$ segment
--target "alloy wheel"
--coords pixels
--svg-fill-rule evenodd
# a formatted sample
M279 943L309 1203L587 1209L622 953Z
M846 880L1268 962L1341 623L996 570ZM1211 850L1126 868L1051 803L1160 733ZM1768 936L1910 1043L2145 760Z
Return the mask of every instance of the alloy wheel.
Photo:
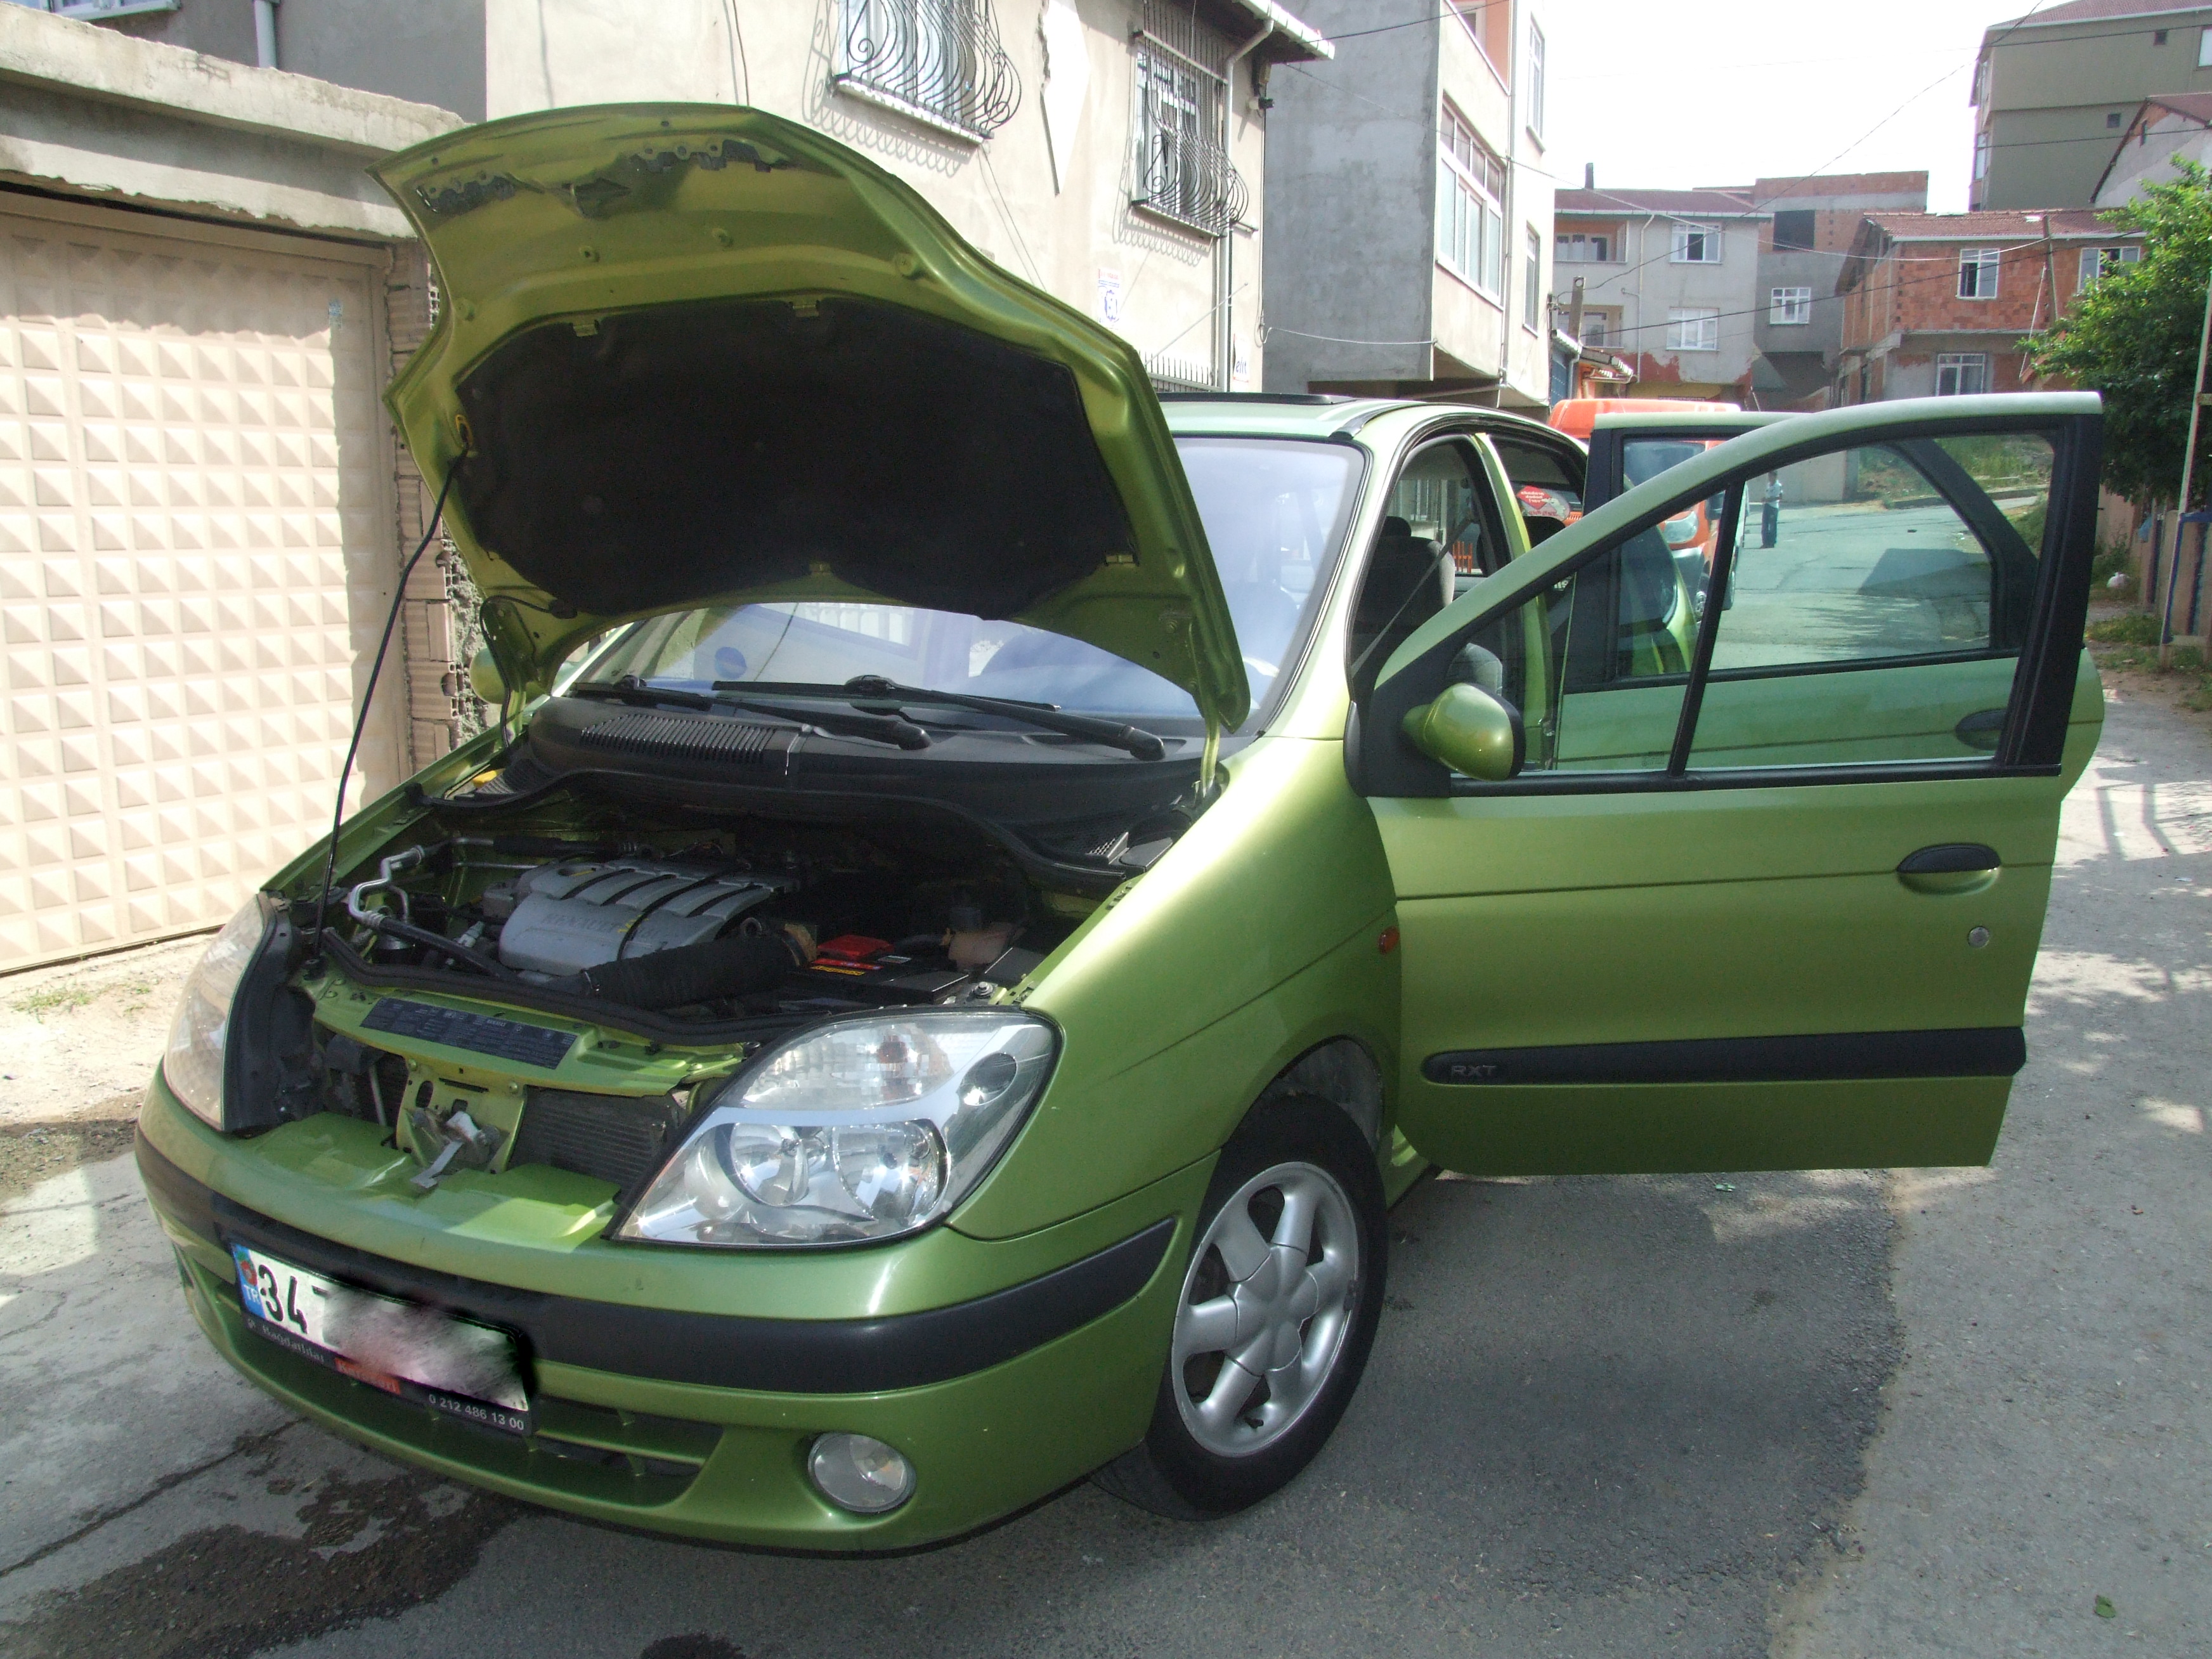
M1201 1445L1221 1456L1246 1457L1273 1443L1291 1428L1322 1391L1337 1364L1361 1293L1361 1237L1352 1200L1333 1175L1310 1163L1291 1162L1272 1166L1246 1182L1218 1212L1193 1255L1177 1312L1171 1358L1176 1398L1185 1427Z

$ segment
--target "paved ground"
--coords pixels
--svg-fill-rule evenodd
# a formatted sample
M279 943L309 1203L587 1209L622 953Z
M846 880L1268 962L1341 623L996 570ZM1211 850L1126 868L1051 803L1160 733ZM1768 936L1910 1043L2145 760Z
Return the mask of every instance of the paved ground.
M895 1561L830 1563L671 1545L527 1511L409 1474L293 1422L230 1376L197 1343L126 1161L93 1161L40 1178L0 1212L0 1648L16 1655L576 1655L621 1659L760 1659L895 1647L918 1655L1267 1653L1881 1656L2203 1652L2212 1643L2212 1492L2209 1491L2207 1014L2212 1012L2212 748L2201 721L2122 702L2094 774L2076 795L2031 1018L2031 1053L1994 1170L1966 1173L1431 1183L1401 1206L1387 1318L1365 1388L1324 1457L1288 1494L1240 1518L1196 1529L1154 1520L1082 1486L963 1545Z

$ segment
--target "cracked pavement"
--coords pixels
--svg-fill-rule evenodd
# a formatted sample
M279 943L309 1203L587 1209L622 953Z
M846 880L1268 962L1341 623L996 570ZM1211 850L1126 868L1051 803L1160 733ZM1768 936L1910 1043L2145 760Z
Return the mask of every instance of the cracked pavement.
M2212 1646L2212 1497L2203 1480L2212 1263L2208 1261L2207 1016L2212 997L2212 745L2201 722L2124 700L2113 704L2098 762L2074 797L2029 1018L2030 1054L1992 1170L1425 1184L1398 1209L1387 1314L1366 1383L1331 1446L1290 1492L1243 1516L1197 1528L1158 1520L1080 1486L975 1539L908 1559L855 1562L744 1554L598 1528L440 1483L350 1448L254 1395L200 1342L127 1158L80 1164L0 1203L0 1647L17 1655L581 1655L660 1659L831 1654L896 1636L914 1654L1121 1655L1224 1646L1297 1654L1759 1655L1803 1659L2086 1652L2100 1641L2176 1655Z

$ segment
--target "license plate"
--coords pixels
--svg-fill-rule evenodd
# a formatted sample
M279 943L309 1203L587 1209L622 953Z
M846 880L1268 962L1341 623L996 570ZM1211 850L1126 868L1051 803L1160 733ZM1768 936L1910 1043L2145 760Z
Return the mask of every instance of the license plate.
M294 1353L397 1396L416 1401L474 1423L515 1434L528 1434L532 1422L514 1338L508 1334L426 1305L371 1292L301 1268L244 1243L231 1245L248 1323L257 1333Z

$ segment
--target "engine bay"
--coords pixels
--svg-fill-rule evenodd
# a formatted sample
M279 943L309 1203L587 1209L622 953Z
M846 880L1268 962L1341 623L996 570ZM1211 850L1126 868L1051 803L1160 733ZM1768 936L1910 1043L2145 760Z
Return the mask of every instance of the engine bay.
M643 839L565 843L526 836L459 836L410 843L380 859L377 875L344 890L343 908L329 906L329 941L365 968L449 979L456 990L534 1002L547 994L703 1025L763 1016L805 1014L988 995L1018 982L1073 925L1038 902L1017 872L984 858L965 871L901 870L860 836L816 828L802 852L789 835L754 839L724 834L672 848Z

